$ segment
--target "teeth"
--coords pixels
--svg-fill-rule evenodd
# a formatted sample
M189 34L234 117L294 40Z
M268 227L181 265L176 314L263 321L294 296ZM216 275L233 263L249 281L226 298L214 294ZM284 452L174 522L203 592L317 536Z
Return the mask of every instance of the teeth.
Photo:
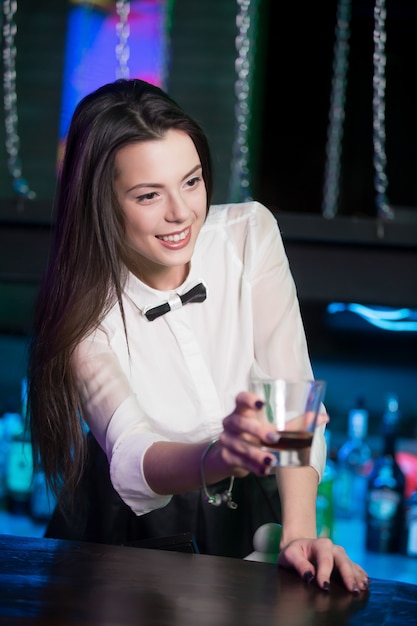
M159 238L167 242L177 242L183 240L187 237L189 230L188 228L187 230L186 230L179 234L164 236L160 236Z

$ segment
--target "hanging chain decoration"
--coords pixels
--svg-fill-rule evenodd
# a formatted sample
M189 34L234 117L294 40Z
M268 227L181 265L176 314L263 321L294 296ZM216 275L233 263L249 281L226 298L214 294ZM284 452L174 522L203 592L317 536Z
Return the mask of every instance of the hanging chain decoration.
M130 55L130 49L128 44L128 40L130 33L130 27L128 21L130 10L130 2L127 0L116 0L116 9L119 19L118 23L116 25L116 34L119 42L116 44L115 53L118 66L116 70L116 78L129 78L130 74L128 63Z
M161 87L167 91L169 88L169 76L171 56L171 36L173 16L173 12L175 0L164 0L164 7L163 30L163 52L162 57L163 59L161 71Z
M238 8L236 19L237 30L236 45L237 57L235 63L235 69L237 76L235 84L235 93L237 101L235 106L236 128L233 148L229 189L229 201L250 201L249 158L248 138L249 132L251 88L253 52L255 33L255 18L257 11L258 0L237 0Z
M349 49L351 10L351 0L338 0L337 15L335 33L334 56L328 131L327 136L326 157L322 212L324 218L334 218L338 210L338 199L340 176L340 168L344 121Z
M31 200L36 197L35 192L30 189L28 184L22 175L22 165L19 157L20 141L18 130L17 95L16 84L16 57L17 51L15 43L15 38L17 31L17 27L15 17L17 10L17 0L3 0L3 79L5 123L5 145L8 158L7 160L8 170L12 178L14 191L20 196Z
M386 37L386 13L385 0L376 0L374 10L374 31L373 35L374 45L373 61L374 65L373 86L373 134L374 156L373 162L374 166L374 183L376 194L376 202L378 225L378 234L381 238L384 233L384 221L392 219L394 215L389 203L387 196L388 181L386 173L386 165L387 161L385 149L386 134L385 129L385 97L386 81L385 77L386 57L385 51Z

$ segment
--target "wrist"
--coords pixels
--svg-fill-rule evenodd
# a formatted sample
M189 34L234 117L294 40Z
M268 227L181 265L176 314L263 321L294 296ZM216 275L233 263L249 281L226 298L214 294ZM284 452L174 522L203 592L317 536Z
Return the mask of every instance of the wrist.
M300 529L296 530L291 528L290 532L285 532L285 524L283 524L282 529L280 541L280 550L283 549L294 541L302 539L316 539L317 535L316 531L312 529Z
M229 508L233 509L237 508L237 504L232 500L232 492L234 481L234 476L231 477L228 488L222 493L212 493L209 491L206 476L206 461L208 456L212 454L213 449L220 439L216 438L210 442L203 451L200 462L200 474L203 496L207 503L213 506L219 506L224 502Z

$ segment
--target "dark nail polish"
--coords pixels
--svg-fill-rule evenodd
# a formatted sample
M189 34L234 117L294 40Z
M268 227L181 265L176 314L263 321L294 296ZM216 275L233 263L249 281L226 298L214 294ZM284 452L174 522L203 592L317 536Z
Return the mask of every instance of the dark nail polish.
M273 460L269 457L265 457L263 461L264 465L267 466L271 465L272 461Z
M330 583L327 581L326 580L323 584L322 589L327 592L330 590Z
M266 434L265 439L270 443L277 443L278 439L279 441L280 436L277 431L271 431Z
M308 583L308 584L313 580L315 576L314 576L313 572L309 571L308 571L304 573L303 578L304 582Z
M255 402L255 406L258 410L259 409L263 408L264 404L264 402L260 400L258 400Z

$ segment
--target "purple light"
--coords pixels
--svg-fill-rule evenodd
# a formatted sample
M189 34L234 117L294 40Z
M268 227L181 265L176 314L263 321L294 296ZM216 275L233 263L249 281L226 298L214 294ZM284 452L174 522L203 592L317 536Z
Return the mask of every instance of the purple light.
M115 50L119 42L116 29L119 18L113 2L110 8L107 3L100 7L76 5L70 8L68 20L59 136L60 144L64 141L73 111L80 99L98 87L117 78L118 62ZM127 42L130 52L128 62L129 74L131 78L137 77L159 86L162 85L166 51L165 14L170 0L138 0L130 2L128 21L130 32Z

